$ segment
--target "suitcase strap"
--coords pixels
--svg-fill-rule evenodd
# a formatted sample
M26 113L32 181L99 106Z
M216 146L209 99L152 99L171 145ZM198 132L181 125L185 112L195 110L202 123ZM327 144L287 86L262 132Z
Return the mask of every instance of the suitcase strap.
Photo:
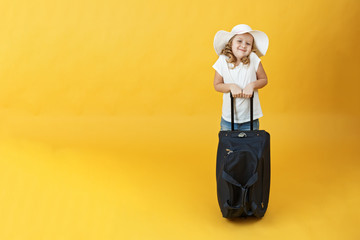
M246 184L243 186L230 175L224 171L222 173L222 178L229 183L238 187L241 189L241 202L239 206L232 206L227 202L225 202L224 207L230 209L238 209L243 208L244 212L248 215L253 215L253 212L257 207L256 203L255 202L251 202L251 208L253 211L249 210L246 206L246 200L248 196L248 190L258 179L258 173L256 173L250 177ZM233 199L229 199L230 203L234 200Z

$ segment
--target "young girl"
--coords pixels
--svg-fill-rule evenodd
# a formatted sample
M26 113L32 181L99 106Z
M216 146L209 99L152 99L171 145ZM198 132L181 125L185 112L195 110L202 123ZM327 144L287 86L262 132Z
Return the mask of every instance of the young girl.
M216 91L224 93L223 98L221 125L221 131L231 130L231 108L230 91L234 98L234 126L235 130L250 130L250 102L249 98L254 94L253 103L254 111L253 120L253 126L254 130L259 130L259 118L263 116L261 108L257 89L263 88L267 83L267 77L263 67L260 61L260 57L264 55L268 49L269 41L267 35L261 31L253 30L247 25L241 24L234 27L230 33L222 30L217 32L214 39L214 48L219 57L213 66L215 70L214 85Z

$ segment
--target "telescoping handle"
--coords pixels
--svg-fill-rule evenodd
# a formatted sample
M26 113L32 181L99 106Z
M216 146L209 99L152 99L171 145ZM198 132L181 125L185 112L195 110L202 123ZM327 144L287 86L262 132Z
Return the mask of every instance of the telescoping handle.
M234 131L234 102L233 104L234 100L234 99L231 92L230 91L231 107L231 131ZM253 101L254 93L253 93L251 98L250 99L250 117L251 131L253 131Z

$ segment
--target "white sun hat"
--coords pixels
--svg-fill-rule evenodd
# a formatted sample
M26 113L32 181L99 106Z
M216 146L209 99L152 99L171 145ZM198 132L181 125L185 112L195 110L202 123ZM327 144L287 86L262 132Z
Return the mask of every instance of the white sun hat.
M253 49L258 56L259 57L263 56L266 54L269 44L269 38L264 32L256 30L252 30L251 27L245 24L239 24L241 25L237 25L229 32L222 30L218 31L215 36L214 41L214 47L217 54L218 55L220 55L225 46L232 37L237 34L242 34L247 33L251 34L254 38L254 49Z

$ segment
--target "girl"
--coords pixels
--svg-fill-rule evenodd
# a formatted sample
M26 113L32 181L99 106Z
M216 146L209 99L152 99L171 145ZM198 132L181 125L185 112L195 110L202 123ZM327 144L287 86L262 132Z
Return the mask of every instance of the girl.
M253 102L254 112L253 124L254 130L259 130L259 118L263 116L261 108L257 89L263 88L267 83L267 77L263 67L260 61L260 57L264 55L268 49L269 41L267 35L263 32L251 29L248 25L241 24L234 27L230 33L222 30L217 32L214 39L214 48L219 57L213 66L215 70L214 85L216 91L224 93L223 98L221 124L221 131L231 130L231 110L230 91L234 98L234 126L235 130L240 130L245 131L250 130L250 103L249 98L254 94Z

